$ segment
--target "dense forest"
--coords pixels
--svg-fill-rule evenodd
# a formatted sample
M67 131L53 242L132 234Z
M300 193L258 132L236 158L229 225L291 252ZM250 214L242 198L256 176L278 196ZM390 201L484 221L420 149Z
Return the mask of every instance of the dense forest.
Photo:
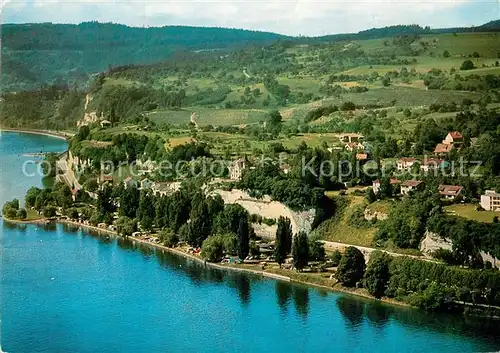
M100 72L111 66L151 63L166 59L178 52L233 49L253 44L265 45L285 37L278 34L236 29L172 26L145 28L130 27L118 24L91 22L87 22L76 25L44 23L40 24L5 24L1 26L2 54L2 85L4 89L15 90L33 89L43 83L54 83L62 80L68 83L84 83L90 73Z

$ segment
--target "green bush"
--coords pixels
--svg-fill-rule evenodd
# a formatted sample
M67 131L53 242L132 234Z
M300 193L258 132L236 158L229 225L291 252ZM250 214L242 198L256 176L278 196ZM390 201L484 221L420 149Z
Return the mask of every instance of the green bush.
M345 252L342 256L341 260L337 269L336 276L339 282L348 287L354 287L363 277L366 267L364 257L360 250L352 246L347 248Z
M56 215L56 207L52 206L48 205L50 206L45 206L42 212L43 216L47 218L55 217Z
M25 209L23 208L19 209L16 213L16 218L22 220L27 218L27 213Z
M342 257L342 253L338 250L334 250L329 256L329 260L332 262L333 266L338 266L340 262Z
M259 257L260 255L260 248L256 242L255 241L251 241L250 244L250 255L255 257Z
M170 248L176 246L179 241L179 239L178 235L174 232L172 230L168 229L169 230L165 230L160 233L160 238L163 242L165 246L170 247Z
M460 70L470 70L475 68L474 64L471 60L467 60L463 62L460 67Z
M204 240L201 249L201 256L207 260L211 262L220 262L224 254L224 249L223 240L220 235L213 235Z

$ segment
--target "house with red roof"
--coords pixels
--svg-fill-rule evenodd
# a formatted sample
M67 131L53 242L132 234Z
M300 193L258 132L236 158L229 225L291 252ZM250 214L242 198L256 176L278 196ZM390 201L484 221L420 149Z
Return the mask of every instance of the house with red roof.
M419 189L422 185L423 187L423 182L418 180L408 180L401 183L401 193L404 195L408 195L411 191Z
M454 145L453 144L439 143L438 143L435 148L434 150L434 154L439 155L441 156L446 155L451 152L451 151L454 147Z
M375 194L379 192L380 190L381 185L381 181L379 179L375 179L377 180L373 181L372 186L373 191ZM397 185L401 183L401 181L397 179L393 178L390 179L390 184L393 185Z
M454 132L449 132L443 141L443 144L451 144L449 145L457 144L461 144L464 142L464 138L461 134L461 133L457 131L452 131Z
M439 168L441 168L445 166L445 161L441 160L442 159L430 158L423 158L425 159L421 162L420 167L421 171L426 172L430 171L431 170L435 170Z
M356 156L356 160L363 161L369 160L368 159L368 154L366 153L357 153Z
M450 200L455 200L460 197L462 196L463 187L462 186L452 185L445 185L441 184L443 185L439 185L438 190L439 194L444 198Z

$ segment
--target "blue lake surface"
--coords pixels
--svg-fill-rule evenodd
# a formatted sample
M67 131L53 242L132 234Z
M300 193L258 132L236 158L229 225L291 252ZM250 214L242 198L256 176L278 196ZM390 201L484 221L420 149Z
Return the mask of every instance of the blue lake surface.
M500 350L499 325L453 316L430 314L412 309L396 307L345 295L242 274L206 268L190 260L128 241L85 232L63 225L43 227L32 225L10 225L1 223L1 306L2 320L1 335L2 349L10 353L107 352L372 352L491 352ZM64 142L32 135L11 134L9 148L4 151L5 132L0 139L0 181L8 177L19 178L6 193L0 195L2 202L15 196L21 197L32 184L42 185L40 180L21 180L16 168L22 166L24 152L15 152L15 143L37 149L64 147ZM4 154L8 155L9 168L4 168Z

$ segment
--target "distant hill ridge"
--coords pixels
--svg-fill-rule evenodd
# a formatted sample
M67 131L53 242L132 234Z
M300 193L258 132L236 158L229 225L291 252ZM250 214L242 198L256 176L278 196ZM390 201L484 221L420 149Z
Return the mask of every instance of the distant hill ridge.
M111 66L118 66L134 64L149 64L164 60L184 51L233 50L254 45L268 45L281 40L297 43L307 43L311 44L332 41L370 39L403 35L462 32L500 31L500 19L477 27L465 28L433 29L416 25L402 25L371 29L352 34L340 34L317 37L292 37L269 32L211 27L170 26L143 28L110 23L88 22L77 24L34 23L30 24L1 24L2 55L1 68L2 90L13 91L32 90L44 83L67 83L80 85L87 80L90 73L101 72Z

